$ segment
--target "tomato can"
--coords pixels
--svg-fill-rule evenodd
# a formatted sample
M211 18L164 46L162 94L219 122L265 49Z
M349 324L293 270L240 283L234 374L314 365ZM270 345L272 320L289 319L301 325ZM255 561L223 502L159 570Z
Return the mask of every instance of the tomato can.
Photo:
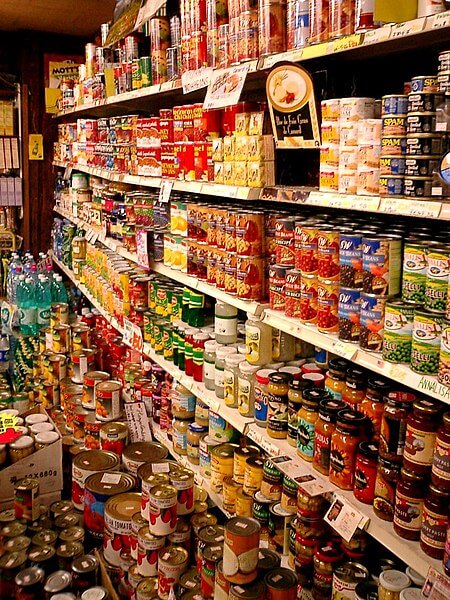
M114 452L120 456L121 456L125 447L128 435L128 428L125 423L115 422L103 423L101 426L99 435L100 443L102 450Z
M148 518L145 518L142 516L140 510L132 515L131 522L130 545L130 549L132 558L137 561L138 555L138 533L141 528L148 525Z
M169 477L171 485L177 489L177 515L180 516L188 515L194 511L194 472L188 469L179 469L170 473Z
M286 298L285 293L287 272L292 270L289 266L281 264L277 264L269 266L269 291L270 309L283 311L285 310Z
M191 544L192 528L189 522L181 518L177 517L177 526L175 532L174 532L168 536L169 544L172 545L184 547L189 553L191 549Z
M159 536L167 535L174 532L176 528L177 516L177 491L174 486L166 484L160 484L152 487L149 491L149 527L152 534Z
M23 519L32 522L37 520L40 516L39 493L39 481L35 478L30 477L19 480L14 487L14 512L16 519Z
M158 573L158 551L165 546L165 538L156 536L150 532L149 528L147 525L140 528L138 532L138 548L137 563L138 573L144 577L156 577Z
M317 323L318 301L318 278L314 275L303 275L301 279L300 304L300 321L307 323Z
M72 463L72 501L75 508L82 511L84 508L84 500L85 482L88 477L95 473L116 470L119 468L120 464L119 456L112 452L108 452L101 450L87 450L81 452L74 457Z
M339 231L336 229L319 228L317 241L318 247L317 253L318 261L318 270L317 272L319 277L337 281L339 280L339 274L340 270L339 265Z
M172 546L160 550L158 556L158 596L163 600L168 600L171 591L178 583L181 575L187 570L189 559L188 553L184 548L176 546Z
M286 273L285 296L285 314L289 317L300 318L301 312L301 287L302 275L300 269L289 269Z
M339 282L328 279L318 279L317 296L317 327L319 332L326 333L337 333L339 321L338 316L339 290Z
M300 256L296 263L296 268L299 268L303 274L317 274L318 268L318 225L296 222L295 228L296 234L296 238L300 243Z
M82 401L83 407L89 410L95 410L95 388L97 384L106 380L110 379L110 375L106 372L102 371L87 371L83 378Z
M276 222L275 236L276 240L276 263L280 265L285 265L293 267L295 263L295 240L294 236L295 228L295 217L287 217L283 218L278 218Z
M236 256L237 283L236 296L241 299L259 301L263 300L265 296L264 291L264 283L265 277L264 273L265 267L265 258L247 257Z
M114 495L106 501L104 508L104 535L103 552L106 561L117 568L121 565L121 552L126 551L130 551L132 531L131 527L132 517L139 509L140 505L140 494L132 492L128 492Z
M222 560L223 552L223 545L215 545L213 546L209 546L205 548L202 554L201 577L201 583L200 588L202 597L206 599L210 599L214 598L215 580L215 576L218 562Z
M235 226L236 228L236 251L239 256L248 256L259 257L263 255L264 247L264 213L261 211L237 211Z
M104 508L106 501L111 497L123 493L132 491L136 486L136 479L129 474L116 471L109 471L90 475L85 482L83 519L86 530L91 537L95 539L103 540L104 528Z

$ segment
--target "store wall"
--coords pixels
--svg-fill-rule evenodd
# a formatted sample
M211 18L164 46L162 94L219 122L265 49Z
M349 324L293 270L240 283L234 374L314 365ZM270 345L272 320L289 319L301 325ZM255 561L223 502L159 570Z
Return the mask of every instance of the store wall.
M20 233L24 238L24 248L29 249L34 253L47 250L50 243L50 233L52 220L53 192L53 182L54 178L52 164L53 142L57 136L57 124L53 118L45 113L45 86L44 53L79 54L83 55L85 40L69 36L60 36L30 32L7 32L0 35L0 72L14 73L19 81L28 87L28 133L41 133L44 137L44 161L30 161L28 165L28 181L25 181L25 196L24 217L20 224ZM29 153L25 139L24 154Z

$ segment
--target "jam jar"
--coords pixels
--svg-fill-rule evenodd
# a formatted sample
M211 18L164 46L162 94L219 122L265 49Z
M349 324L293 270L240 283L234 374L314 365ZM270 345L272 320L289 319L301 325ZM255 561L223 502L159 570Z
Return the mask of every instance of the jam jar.
M346 375L346 386L343 395L343 399L349 407L354 409L359 410L359 406L365 397L366 395L366 375L364 371L357 367L352 367L347 370Z
M378 466L378 446L376 443L364 441L359 444L358 451L356 457L355 476L353 492L355 497L360 501L366 504L373 504Z
M345 402L329 398L325 398L320 401L319 406L319 416L315 424L314 445L313 466L316 470L325 475L329 475L331 438L335 429L337 414L346 407Z
M379 461L375 486L375 495L373 505L375 514L383 520L389 521L393 521L394 513L396 487L400 477L401 463L397 460L395 461L379 457Z
M269 375L268 390L269 394L268 401L268 411L267 432L270 437L277 439L286 439L288 430L288 400L289 384L293 377L288 373L284 373L274 372Z
M411 393L402 391L390 391L385 398L386 402L383 411L380 434L380 456L388 459L395 460L402 457L405 443L407 418L412 407L412 404L416 399L415 395Z
M344 556L340 545L336 542L330 541L323 544L318 545L314 554L314 569L312 595L315 600L327 600L331 597L333 576L334 571L338 565L342 562Z
M447 529L449 522L450 491L443 490L431 484L424 502L422 521L422 527L420 535L420 545L423 551L432 558L442 560L444 554Z
M297 443L298 419L298 413L301 407L303 396L303 391L313 386L311 381L300 379L294 379L289 383L288 400L288 435L287 440L290 446L296 447Z
M403 463L406 468L419 474L424 474L429 473L433 460L433 452L438 428L440 420L439 417L441 404L436 400L425 398L416 401L413 405L413 410L408 417L407 421L405 445L403 456Z
M390 388L389 384L383 380L374 378L369 378L367 382L367 387L365 397L359 406L359 410L367 416L371 424L371 439L377 443L379 441L384 404L384 398Z
M401 472L401 476L398 482L396 492L393 524L395 532L402 538L410 540L419 540L422 523L422 516L426 485L424 478L417 474L402 467Z
M366 422L366 418L361 412L348 409L344 409L338 413L336 428L331 437L330 458L330 467L329 476L330 482L345 490L352 490L354 482L354 473L357 449L359 444L362 440L362 432Z
M446 412L443 416L442 424L438 431L435 442L431 475L431 479L433 484L438 487L445 490L450 491L450 412Z
M302 398L303 396L302 404L297 416L298 421L297 438L297 451L298 455L308 462L312 462L314 447L315 425L319 415L318 410L320 400L329 396L327 391L313 388L303 390Z
M329 361L329 367L326 373L325 388L336 400L341 400L346 387L345 378L346 380L346 372L349 366L346 360L339 358L334 358Z

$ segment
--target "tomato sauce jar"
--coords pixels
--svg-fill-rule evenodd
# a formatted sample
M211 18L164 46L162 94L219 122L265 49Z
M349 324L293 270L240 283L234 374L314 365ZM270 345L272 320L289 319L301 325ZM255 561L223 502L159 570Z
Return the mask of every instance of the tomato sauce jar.
M329 476L330 482L345 490L352 490L354 483L354 477L356 457L358 446L361 440L363 427L366 421L365 417L361 412L348 409L344 409L338 413L336 428L331 437L330 458L330 469Z
M446 412L443 416L443 421L441 426L438 431L436 438L433 455L433 461L431 473L431 481L436 486L447 491L450 491L450 412Z
M388 460L380 456L375 487L375 496L373 504L375 514L382 520L392 521L394 516L395 496L397 483L400 477L401 463L397 460Z
M439 421L440 406L439 402L430 398L422 398L413 403L413 410L407 419L405 445L403 455L403 463L406 468L418 474L428 474L433 461L433 454Z
M442 560L444 554L447 528L449 523L450 492L439 488L431 484L428 491L424 504L422 520L422 525L420 537L420 545L423 551L429 556L436 559Z
M319 402L319 417L315 424L314 445L314 450L312 463L314 468L321 473L325 475L329 475L330 461L330 456L331 438L336 426L336 422L338 413L347 407L344 402L330 398L325 398Z
M356 457L355 476L353 492L355 497L360 501L366 504L373 504L378 465L378 445L370 442L361 442L358 447L358 451Z
M404 450L406 435L406 423L408 415L411 410L412 404L416 399L416 396L412 393L400 391L392 391L387 394L381 423L380 438L380 456L387 459L396 460L401 459Z
M426 488L426 484L423 477L402 467L400 480L397 485L395 500L394 515L393 523L395 532L401 537L408 540L419 540L422 524L422 518L424 499Z
M359 406L359 410L367 417L370 422L371 432L371 439L375 442L379 441L384 404L384 396L389 392L389 384L381 379L369 378L367 382L367 387L364 399Z

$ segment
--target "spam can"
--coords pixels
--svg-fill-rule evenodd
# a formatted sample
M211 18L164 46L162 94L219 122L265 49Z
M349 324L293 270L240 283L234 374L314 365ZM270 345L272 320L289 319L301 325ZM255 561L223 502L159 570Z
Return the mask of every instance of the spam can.
M406 166L406 158L399 156L385 156L380 158L380 176L397 176L405 174Z
M437 76L430 75L428 76L417 76L411 79L411 92L414 93L420 92L427 93L433 93L438 91L438 80Z
M404 95L387 95L382 97L382 109L383 115L403 115L407 113L408 107L408 96Z
M383 136L381 140L381 156L400 156L406 153L407 144L406 137L402 136Z
M380 177L379 186L380 184L379 191L380 196L403 196L404 190L404 176L400 175L384 176Z
M430 198L432 195L432 177L407 177L404 181L404 189L403 193L405 197L420 198Z
M406 123L407 117L404 115L384 115L382 118L382 127L383 135L388 136L404 136L406 132Z
M415 134L406 138L406 150L405 154L417 156L418 155L438 155L442 154L443 144L442 136L435 134Z
M431 133L435 130L436 114L433 112L419 112L415 113L409 113L406 118L406 134L424 134Z

